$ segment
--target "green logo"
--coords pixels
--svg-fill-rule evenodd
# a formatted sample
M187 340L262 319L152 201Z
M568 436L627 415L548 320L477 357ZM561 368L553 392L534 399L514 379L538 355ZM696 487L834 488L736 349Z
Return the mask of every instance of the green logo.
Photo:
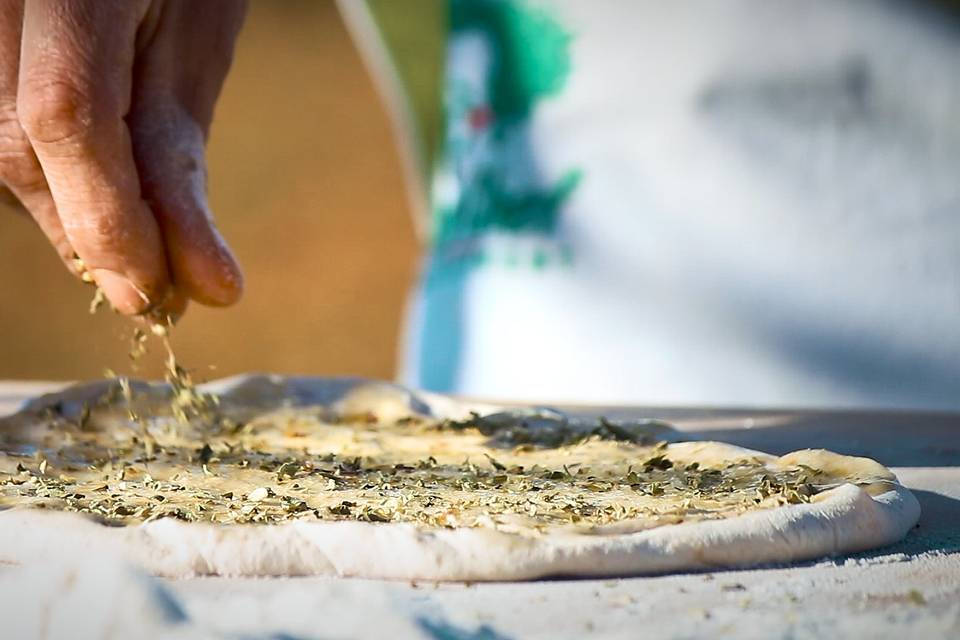
M561 208L580 180L580 170L573 169L549 182L537 161L537 151L531 137L531 115L539 102L561 92L570 71L569 44L572 38L552 17L519 1L481 0L453 0L450 5L450 30L445 89L445 137L441 163L435 176L433 193L435 224L433 238L436 254L483 260L472 241L492 231L553 236ZM533 261L533 266L544 266L546 259L541 251Z

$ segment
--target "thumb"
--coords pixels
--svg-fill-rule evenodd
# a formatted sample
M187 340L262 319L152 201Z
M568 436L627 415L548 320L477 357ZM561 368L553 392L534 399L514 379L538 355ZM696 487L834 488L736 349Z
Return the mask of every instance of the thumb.
M135 159L140 177L143 198L148 203L156 218L163 238L174 287L201 304L223 306L235 303L242 293L243 279L239 265L215 225L207 200L207 184L203 130L188 112L171 97L139 102L128 117Z

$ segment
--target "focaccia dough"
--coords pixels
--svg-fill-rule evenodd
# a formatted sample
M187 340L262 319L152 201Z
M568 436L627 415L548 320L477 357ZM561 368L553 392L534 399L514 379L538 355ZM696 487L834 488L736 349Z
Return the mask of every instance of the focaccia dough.
M716 442L682 442L682 434L657 421L575 420L555 411L472 405L387 384L356 380L256 376L226 380L203 388L218 400L213 414L182 425L172 415L167 387L137 383L126 396L113 384L83 385L38 399L13 416L0 420L0 505L0 561L21 562L52 546L114 549L161 575L336 575L435 580L509 580L555 575L630 575L797 560L882 546L903 538L920 516L917 501L886 468L871 460L809 450L778 457Z

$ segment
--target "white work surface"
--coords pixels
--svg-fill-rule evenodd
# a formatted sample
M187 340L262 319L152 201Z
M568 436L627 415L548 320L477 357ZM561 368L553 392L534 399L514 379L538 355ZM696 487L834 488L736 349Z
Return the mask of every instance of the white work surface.
M328 638L425 638L439 640L497 640L509 638L605 637L626 638L762 637L783 638L863 637L868 638L960 638L960 414L757 411L623 408L582 411L610 417L661 417L695 436L777 453L808 447L871 457L890 467L918 499L924 511L918 526L902 543L872 552L791 566L613 580L569 580L487 584L420 584L331 578L251 579L203 578L162 583L187 616L167 637L262 638L297 640ZM70 630L68 637L142 637L143 626L110 618L111 587L125 603L137 589L150 591L149 582L107 578L89 596L98 606L82 601L77 609L90 615L64 612L58 622ZM0 568L0 619L30 616L28 608L13 609L24 568ZM25 383L0 383L0 414L13 410L29 394L46 387Z

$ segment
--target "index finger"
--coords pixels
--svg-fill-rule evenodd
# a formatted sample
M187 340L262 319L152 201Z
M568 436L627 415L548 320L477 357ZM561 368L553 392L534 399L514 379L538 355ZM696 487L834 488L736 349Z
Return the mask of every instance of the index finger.
M157 223L142 195L125 116L129 110L136 35L148 3L123 2L35 0L26 4L23 26L23 40L17 106L20 120L41 164L68 239L114 307L125 314L142 314L164 299L169 283L165 252Z

